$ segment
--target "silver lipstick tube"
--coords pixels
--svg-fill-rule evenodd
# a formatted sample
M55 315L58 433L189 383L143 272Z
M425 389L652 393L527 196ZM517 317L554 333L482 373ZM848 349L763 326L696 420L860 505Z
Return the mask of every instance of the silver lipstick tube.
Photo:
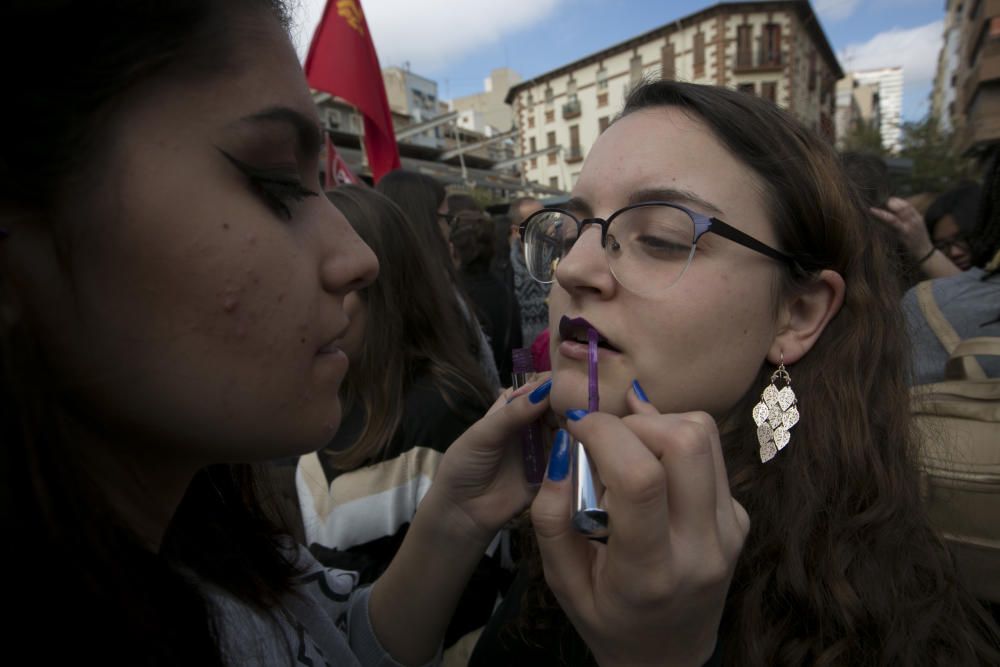
M600 506L599 500L603 492L604 488L591 463L582 443L575 439L571 442L572 460L571 469L573 494L572 521L576 529L582 534L591 539L606 539L609 534L608 512Z

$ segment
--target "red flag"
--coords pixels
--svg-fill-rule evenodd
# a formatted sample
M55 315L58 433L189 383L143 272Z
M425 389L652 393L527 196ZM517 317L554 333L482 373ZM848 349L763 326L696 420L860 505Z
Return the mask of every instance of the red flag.
M327 0L323 15L314 35L305 63L305 73L311 87L338 96L355 106L364 115L364 138L368 161L376 183L387 172L400 167L399 154L379 63L359 0Z
M363 183L352 171L337 151L329 135L325 133L326 162L325 177L325 182L324 187L327 189L347 184L359 185Z

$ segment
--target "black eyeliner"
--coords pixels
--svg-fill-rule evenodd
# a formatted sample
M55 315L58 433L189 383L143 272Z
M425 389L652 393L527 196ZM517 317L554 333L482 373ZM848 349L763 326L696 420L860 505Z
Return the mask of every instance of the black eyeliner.
M288 178L285 174L274 169L264 169L250 165L236 158L221 148L216 147L221 154L242 173L247 177L253 190L266 201L271 208L287 221L291 218L291 213L286 200L299 201L310 196L318 196L318 193L304 187L299 180Z

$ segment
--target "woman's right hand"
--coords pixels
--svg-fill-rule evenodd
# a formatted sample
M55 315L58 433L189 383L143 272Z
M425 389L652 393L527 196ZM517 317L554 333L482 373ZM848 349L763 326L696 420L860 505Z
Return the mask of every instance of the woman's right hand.
M733 570L749 529L749 516L731 495L715 420L703 413L663 414L629 390L628 403L634 414L623 419L598 412L567 423L568 432L583 442L605 486L604 505L609 512L611 534L606 545L591 542L575 531L570 521L570 482L566 466L550 460L550 471L566 475L560 480L546 479L530 510L543 561L546 581L601 666L623 665L702 665L712 654Z

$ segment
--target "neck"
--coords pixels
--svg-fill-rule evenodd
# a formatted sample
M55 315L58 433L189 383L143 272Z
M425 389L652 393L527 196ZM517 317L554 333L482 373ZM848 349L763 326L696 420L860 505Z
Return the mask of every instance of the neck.
M191 462L183 462L169 456L158 446L145 446L140 438L128 439L103 436L74 420L72 424L71 435L83 453L81 463L83 475L88 476L103 493L112 510L150 551L158 552L169 524L199 466Z

